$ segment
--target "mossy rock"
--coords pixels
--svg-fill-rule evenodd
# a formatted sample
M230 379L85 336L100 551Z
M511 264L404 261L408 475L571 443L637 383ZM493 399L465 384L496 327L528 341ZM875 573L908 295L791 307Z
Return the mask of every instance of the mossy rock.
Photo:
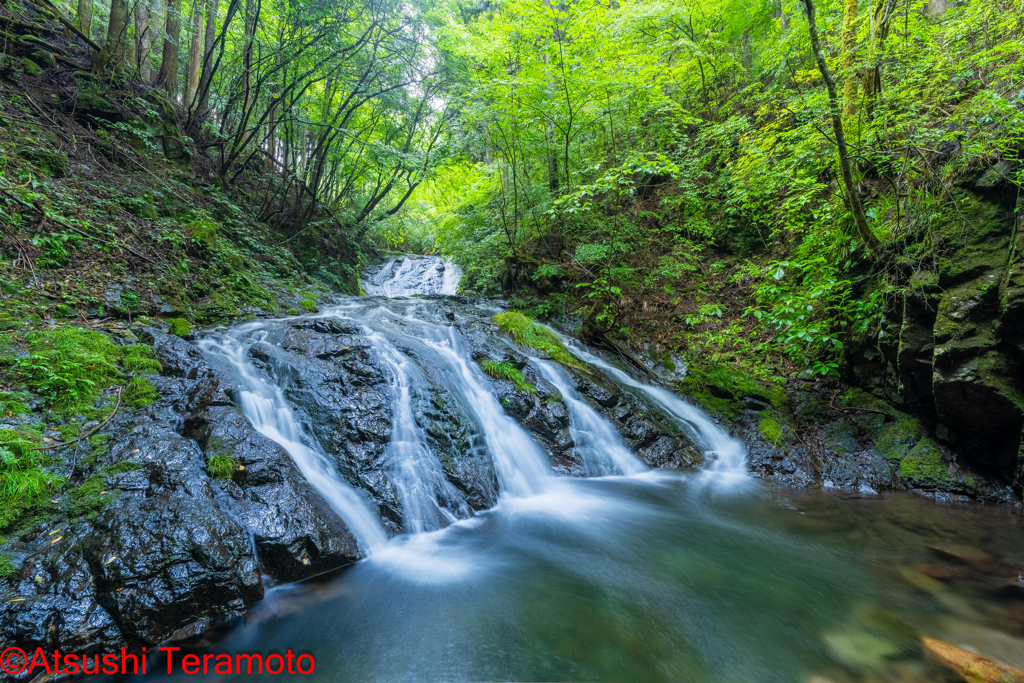
M558 335L551 330L535 323L522 313L517 311L510 311L496 315L492 319L502 331L511 336L516 343L545 353L555 361L565 366L583 369L585 365L569 352L562 342Z
M204 246L210 250L215 250L218 244L217 240L218 226L214 221L204 218L200 218L189 223L185 226L193 241Z
M53 53L42 50L38 50L30 53L30 59L43 68L51 68L56 66L56 59Z
M923 438L917 444L901 462L899 467L900 475L915 486L922 487L941 487L954 482L954 478L950 476L948 467L937 444L929 438Z
M189 321L182 318L176 318L169 321L169 333L176 336L186 337L192 334L192 326Z
M786 440L786 436L784 427L779 421L772 417L766 416L760 420L757 427L759 432L768 443L778 448L782 448Z
M24 148L17 151L18 156L32 163L43 172L50 177L60 178L65 176L67 169L67 156L63 154L40 149Z
M118 200L118 204L129 213L135 216L146 219L155 220L158 216L157 209L153 201L152 196L148 194L142 197L125 197Z
M43 69L37 64L29 58L22 58L21 61L22 68L25 74L30 77L37 77L42 74Z
M485 359L479 363L486 374L495 379L511 381L515 385L518 390L534 395L537 391L536 387L525 379L521 371L507 361L496 361Z
M899 461L906 457L914 447L925 435L925 431L923 427L918 421L908 417L901 417L881 430L875 443L875 450L889 461Z

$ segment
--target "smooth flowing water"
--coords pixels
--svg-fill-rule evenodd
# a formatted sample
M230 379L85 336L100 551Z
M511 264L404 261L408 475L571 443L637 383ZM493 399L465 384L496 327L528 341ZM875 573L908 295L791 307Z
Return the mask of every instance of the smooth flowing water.
M200 342L205 352L226 361L241 380L237 400L260 432L285 446L305 476L353 530L369 557L328 579L271 589L262 603L205 644L208 652L309 652L317 667L307 678L328 681L817 681L937 681L944 677L922 657L918 637L927 634L1024 668L1024 585L1015 578L1024 558L1020 512L1001 508L941 506L909 494L850 498L821 492L787 490L747 476L743 447L704 414L667 389L646 385L577 344L573 352L677 423L712 459L706 470L686 473L649 471L623 444L613 426L579 396L562 368L544 359L531 360L566 402L574 446L595 479L555 478L541 449L506 413L455 327L440 320L430 301L359 298L318 314L357 323L388 373L393 403L388 472L401 498L408 533L389 540L363 497L343 480L307 429L298 424L279 385L289 378L254 366L247 349L265 342L275 323L251 323ZM450 392L474 421L497 474L502 495L492 509L472 515L460 492L448 483L413 414L411 395L427 383ZM409 266L408 277L393 272L396 290L409 291L418 272Z

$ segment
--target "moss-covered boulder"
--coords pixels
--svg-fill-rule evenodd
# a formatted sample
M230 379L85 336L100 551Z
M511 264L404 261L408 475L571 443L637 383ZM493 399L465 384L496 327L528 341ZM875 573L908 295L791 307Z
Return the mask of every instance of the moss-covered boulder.
M17 151L18 156L30 162L45 174L51 177L60 178L66 175L68 157L64 154L43 149L33 148L24 148Z

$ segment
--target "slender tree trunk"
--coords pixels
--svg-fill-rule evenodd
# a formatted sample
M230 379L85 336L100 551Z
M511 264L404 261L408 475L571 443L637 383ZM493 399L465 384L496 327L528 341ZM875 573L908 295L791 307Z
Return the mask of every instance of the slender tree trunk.
M165 35L163 42L161 65L157 80L157 85L162 85L171 100L176 100L178 96L178 75L177 68L180 34L180 0L167 0L166 10Z
M858 0L845 0L844 16L841 36L842 52L842 74L844 85L843 101L844 105L844 116L850 118L855 114L858 94L858 80L854 74L854 60L856 47L858 8Z
M74 22L75 26L85 34L91 37L91 33L93 14L93 0L78 0L77 7L77 14Z
M111 4L106 41L105 45L94 66L94 70L98 72L110 67L116 78L123 78L128 44L128 6L126 0L112 0Z
M151 51L150 68L150 81L156 78L152 64L161 62L162 56L164 31L165 25L163 15L163 0L150 0L150 47Z
M151 55L152 31L150 25L151 20L150 7L147 0L139 0L136 4L134 9L135 29L135 39L136 58L135 62L140 80L148 82L150 78L151 64L150 65Z
M203 23L202 8L203 0L193 0L193 10L189 26L190 32L190 42L186 72L187 76L184 102L186 106L191 107L194 101L199 82L203 53Z
M870 250L874 250L879 244L871 231L866 219L861 201L853 180L851 164L844 132L841 111L835 82L826 62L821 47L817 30L814 0L803 0L806 7L811 44L817 64L827 87L830 113L838 151L842 177L848 197L850 208L855 220L858 235Z
M892 22L892 13L895 8L896 0L879 0L874 10L873 19L874 28L870 38L868 61L870 66L865 72L862 78L865 106L865 115L868 120L873 118L875 101L882 90L882 80L881 61L887 36Z
M243 48L243 83L244 93L243 116L248 112L251 106L252 88L252 65L253 45L257 18L256 13L255 0L246 0L244 23L245 36Z

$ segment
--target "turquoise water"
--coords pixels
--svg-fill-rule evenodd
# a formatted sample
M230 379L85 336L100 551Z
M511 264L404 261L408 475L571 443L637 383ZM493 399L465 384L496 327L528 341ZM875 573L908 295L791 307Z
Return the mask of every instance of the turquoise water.
M1014 579L1024 560L1020 512L992 506L942 504L909 494L854 499L822 491L794 491L756 480L722 487L702 477L650 472L636 477L563 481L562 489L533 499L504 500L496 509L438 532L396 539L384 550L334 576L270 591L265 601L218 638L194 645L205 652L312 653L316 671L303 678L329 681L809 681L937 681L947 675L922 657L919 636L935 637L1024 668L1024 591Z

